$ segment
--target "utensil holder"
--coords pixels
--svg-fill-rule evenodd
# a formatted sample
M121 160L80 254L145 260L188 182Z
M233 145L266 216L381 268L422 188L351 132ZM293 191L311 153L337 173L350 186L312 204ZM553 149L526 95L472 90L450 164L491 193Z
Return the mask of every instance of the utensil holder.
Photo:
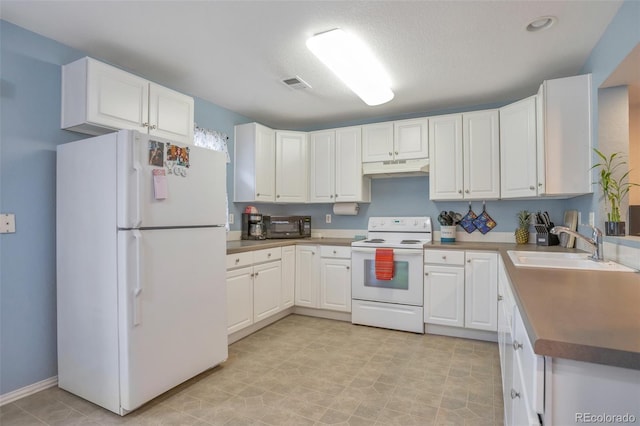
M444 243L452 243L456 241L456 226L441 226L440 233L440 241Z
M536 244L542 246L550 246L559 245L559 240L558 236L549 232L551 227L547 228L546 226L542 225L535 225L536 233Z

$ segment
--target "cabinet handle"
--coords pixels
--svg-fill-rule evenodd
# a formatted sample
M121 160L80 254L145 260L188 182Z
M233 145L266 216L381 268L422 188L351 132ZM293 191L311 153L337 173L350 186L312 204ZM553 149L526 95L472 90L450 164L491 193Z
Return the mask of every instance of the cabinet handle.
M503 300L503 296L502 295L498 295L498 301L502 301Z
M520 343L516 340L514 340L513 343L513 348L516 352L518 349L522 349L523 347L522 343Z
M464 193L469 194L469 190L468 189L464 191L466 192Z
M256 277L258 277L259 273L257 272L253 275Z
M312 255L315 255L315 252L312 252Z
M255 275L254 273L251 273L250 276L251 277L253 278Z
M535 187L534 186L530 186L529 189L531 190L535 190Z
M335 194L335 198L337 199L338 198L338 194Z
M538 183L538 186L541 187L544 185L542 183Z
M398 151L395 151L395 155L398 155Z
M443 255L442 258L444 260L446 260L446 255Z
M142 124L142 127L148 128L149 127L149 123L147 122L146 122Z
M158 127L156 125L152 125L148 127L152 130L154 130Z
M427 272L425 272L424 275L427 276L430 274Z
M351 268L348 266L346 266L346 269L348 270Z
M515 391L516 390L512 389L511 390L510 394L512 399L519 398L520 398L520 393Z
M336 250L333 250L333 254L336 254L337 253Z
M471 259L467 259L467 263L471 263Z
M335 196L332 194L331 193L330 198L333 198Z
M391 156L394 154L391 152L389 152L388 155Z
M457 191L459 192L457 193L462 194L462 190L461 189Z
M280 195L277 195L276 198L280 198Z
M237 259L236 257L235 262L237 265L240 261L240 259L238 258Z
M256 196L260 196L260 193L257 193Z

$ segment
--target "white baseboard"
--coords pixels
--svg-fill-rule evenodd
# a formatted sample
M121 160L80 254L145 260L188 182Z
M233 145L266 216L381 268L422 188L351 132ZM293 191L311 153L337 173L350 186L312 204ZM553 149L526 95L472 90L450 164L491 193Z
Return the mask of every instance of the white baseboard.
M13 391L7 393L0 396L0 406L13 402L20 399L51 387L57 386L59 377L55 376L50 378L43 380Z
M351 322L351 313L345 312L334 311L319 309L296 306L295 305L293 313L301 315L336 320L340 321Z
M432 324L425 324L425 333L469 339L480 340L492 342L497 342L497 332L489 331L475 330L463 328L440 325Z

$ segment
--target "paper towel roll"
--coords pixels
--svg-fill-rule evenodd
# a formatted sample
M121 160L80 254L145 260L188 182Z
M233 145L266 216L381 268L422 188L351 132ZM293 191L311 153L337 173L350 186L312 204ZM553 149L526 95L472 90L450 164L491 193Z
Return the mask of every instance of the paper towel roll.
M357 215L359 211L359 207L358 203L335 203L333 206L333 213L336 215Z

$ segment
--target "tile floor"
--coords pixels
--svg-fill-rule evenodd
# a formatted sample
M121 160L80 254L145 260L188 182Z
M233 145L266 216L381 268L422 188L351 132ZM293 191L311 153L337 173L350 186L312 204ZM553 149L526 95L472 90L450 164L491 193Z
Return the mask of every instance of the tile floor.
M0 422L2 426L35 425L279 425L498 425L503 423L500 370L497 344L492 343L431 335L422 335L354 325L338 321L291 315L230 346L228 359L224 364L189 381L159 397L125 417L121 417L57 388L48 389L0 408Z

